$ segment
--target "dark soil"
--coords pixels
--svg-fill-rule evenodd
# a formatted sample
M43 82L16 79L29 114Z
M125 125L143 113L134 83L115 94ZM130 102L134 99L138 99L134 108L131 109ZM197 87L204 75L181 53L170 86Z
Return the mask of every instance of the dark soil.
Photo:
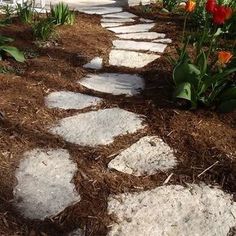
M0 236L21 235L43 235L58 236L63 235L78 227L85 229L87 236L105 236L112 219L107 214L107 197L111 194L149 189L162 185L166 178L172 173L174 173L168 184L183 184L203 182L220 186L227 192L236 195L236 113L221 114L201 108L195 111L189 111L173 103L171 97L172 88L171 73L172 68L166 60L165 55L138 72L144 76L147 84L146 89L142 95L131 98L120 96L112 96L86 90L74 82L89 73L80 66L96 56L101 56L107 59L114 35L101 27L99 23L99 17L79 14L74 26L58 27L58 39L44 48L40 48L33 43L30 27L15 21L12 25L0 29L1 34L14 37L16 46L36 56L28 59L23 65L10 60L6 64L16 71L12 74L2 74L0 78L0 110L6 115L0 122ZM13 203L13 189L16 183L14 173L23 153L36 147L51 148L65 148L69 151L73 159L78 165L78 171L73 181L82 198L80 202L66 209L58 215L44 221L31 221L23 218L15 211ZM97 95L106 99L101 108L113 107L117 106L146 116L148 128L142 132L117 138L113 144L92 149L69 143L47 132L47 128L58 119L78 113L74 110L66 111L47 109L44 104L44 97L49 91L68 90ZM166 173L161 172L149 177L135 177L107 169L107 164L112 159L110 155L130 145L146 134L159 136L175 149L179 164L176 169ZM175 46L181 33L182 26L177 19L169 15L157 16L156 32L165 33L175 42L165 52L174 55L175 51ZM102 71L123 72L136 72L133 70L106 66ZM215 162L219 163L198 178L198 175ZM148 17L153 19L153 14Z

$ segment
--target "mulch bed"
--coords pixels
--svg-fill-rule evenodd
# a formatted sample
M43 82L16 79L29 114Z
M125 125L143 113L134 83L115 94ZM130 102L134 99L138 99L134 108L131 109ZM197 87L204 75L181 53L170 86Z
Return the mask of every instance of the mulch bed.
M21 24L16 20L12 25L0 29L2 34L16 38L14 44L36 56L28 59L26 63L20 64L10 60L7 65L14 68L15 74L1 74L0 79L0 110L5 113L5 119L0 124L0 235L62 235L78 227L86 229L86 235L97 236L105 236L112 219L107 214L107 197L112 194L150 189L162 185L166 178L173 172L169 184L205 183L220 186L226 191L236 196L236 113L221 114L201 108L195 111L185 110L172 102L171 95L172 90L171 67L164 56L142 69L138 71L146 79L147 87L142 95L131 98L126 98L122 96L112 96L86 90L74 82L89 73L80 66L96 56L102 56L107 59L114 35L99 25L99 17L83 14L78 14L75 26L58 27L58 39L48 47L42 48L37 47L32 41L32 34L29 27ZM73 159L78 165L78 171L73 180L81 196L82 200L75 205L69 207L56 216L43 222L23 219L14 209L12 202L13 195L12 191L16 182L14 174L23 152L39 147L44 148L64 148L69 151ZM50 91L58 91L65 90L84 92L102 97L107 100L99 108L118 107L147 116L148 128L142 132L117 138L113 144L104 147L92 148L81 147L67 142L60 138L48 133L47 128L57 120L78 113L74 110L62 111L45 108L44 97ZM130 145L146 134L151 135L158 135L177 151L176 155L179 161L177 168L167 173L158 173L152 176L144 177L135 177L106 169L108 162L112 159L110 155ZM175 54L174 48L181 33L182 25L172 15L148 15L147 17L158 20L155 30L160 33L165 33L175 42L167 49L166 53ZM106 67L102 71L111 72L134 72L134 70L122 68ZM200 177L197 176L216 161L220 162ZM133 8L129 11L142 15L137 9Z

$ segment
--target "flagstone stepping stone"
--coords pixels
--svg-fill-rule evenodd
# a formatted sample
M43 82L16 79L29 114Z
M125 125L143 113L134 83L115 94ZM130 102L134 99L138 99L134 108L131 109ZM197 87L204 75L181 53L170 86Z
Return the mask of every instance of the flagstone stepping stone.
M104 18L118 18L122 19L126 18L124 19L136 18L137 16L131 13L127 12L118 12L120 13L116 13L103 15Z
M128 23L135 22L135 21L134 19L130 19L126 18L128 19L124 18L103 18L102 17L101 22L106 23Z
M93 69L97 70L102 69L103 59L100 57L96 57L93 59L88 63L83 66L84 68Z
M133 6L138 5L141 3L143 4L141 5L149 4L154 1L150 0L128 0L128 2L129 6Z
M122 152L112 160L110 162L108 165L108 168L117 170L124 173L131 174L136 176L149 175L155 174L158 170L165 171L171 169L177 165L177 161L172 149L165 143L161 139L156 136L147 136L142 138L137 142Z
M104 22L106 23L101 23L101 26L105 28L114 27L125 25L122 23L117 23L113 22L115 23L109 22Z
M168 38L164 39L157 39L152 41L152 42L161 43L165 43L169 44L172 43L172 40Z
M160 38L165 38L166 35L162 33L150 32L142 32L140 33L133 33L121 34L115 35L118 37L122 39L145 39L150 40Z
M85 235L82 229L77 229L73 231L66 236L85 236Z
M163 53L167 46L167 45L161 43L145 42L140 42L129 40L114 40L113 42L113 46L117 49L121 49L139 51L150 51L158 53Z
M19 167L16 171L16 178L18 183L14 190L14 196L17 209L21 212L23 216L32 219L42 219L55 215L66 208L68 206L76 202L80 201L80 195L74 190L75 186L71 181L77 169L76 165L70 158L68 151L61 149L34 149L34 150L27 152L23 155L24 159L20 162Z
M126 74L107 73L103 73L101 74L90 74L86 77L79 81L77 82L80 84L90 89L105 93L109 93L115 95L123 95L132 96L138 94L143 90L145 85L144 82L143 78L140 77L136 75Z
M140 17L139 21L147 23L150 23L155 22L153 20L141 18Z
M93 6L95 7L91 7L87 8L86 7L82 8L84 7L77 9L81 12L88 14L96 14L101 15L111 13L115 13L122 12L122 8L118 7L97 7Z
M130 133L134 133L146 126L143 123L144 119L140 115L118 108L111 108L109 109L104 109L96 111L93 111L77 115L62 119L55 125L50 129L51 133L59 135L69 142L84 146L89 146L93 147L99 145L106 145L112 143L116 137Z
M151 190L138 193L127 193L109 197L108 202L108 214L115 214L116 220L107 236L135 236L139 235L146 236L164 236L168 235L183 236L196 235L211 236L227 236L230 228L236 226L236 206L232 196L217 188L211 188L205 185L195 185L193 184L188 187L184 187L179 185L173 185L158 187Z
M107 29L115 33L127 33L142 32L146 32L148 31L155 26L155 23L151 23L147 24L139 24L128 26L113 27Z
M142 53L138 52L123 50L111 50L111 51L109 55L109 64L115 66L122 66L132 68L141 68L152 62L160 57L159 55L153 54Z
M70 109L83 109L87 107L94 106L95 106L101 103L103 100L97 97L95 97L79 93L72 92L68 91L60 91L56 92L53 92L48 95L45 99L46 106L50 108L58 108L67 110Z

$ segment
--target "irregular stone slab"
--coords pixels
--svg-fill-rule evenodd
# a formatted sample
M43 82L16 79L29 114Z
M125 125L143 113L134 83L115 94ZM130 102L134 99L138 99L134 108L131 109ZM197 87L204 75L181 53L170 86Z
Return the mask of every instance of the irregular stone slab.
M67 235L68 236L85 236L85 235L82 229L78 228L80 229L77 229Z
M95 97L79 93L72 92L68 91L59 91L57 92L53 92L48 95L45 99L46 106L50 108L58 108L67 110L70 109L83 109L87 107L94 106L95 106L102 102L102 99Z
M138 51L150 51L159 53L163 53L167 46L167 45L160 43L144 42L140 42L129 40L114 40L113 42L113 46L117 49L133 50Z
M199 186L193 184L188 187L184 187L179 185L172 185L159 187L152 190L138 193L133 193L123 194L109 198L108 205L108 210L109 214L115 214L117 221L112 226L108 236L136 236L140 235L145 236L164 236L168 235L179 236L195 236L199 235L210 236L227 236L230 228L236 226L236 205L231 195L225 193L221 190L217 188L213 188L203 185Z
M146 32L148 31L155 26L155 23L151 23L147 24L139 24L128 26L113 27L107 29L115 33L127 33L142 32Z
M121 34L115 35L118 37L124 39L142 39L146 40L144 39L150 40L160 38L165 38L166 35L162 33L150 32L143 32L141 33L133 33Z
M126 18L128 19L124 18L103 18L102 17L101 22L106 23L128 23L135 22L135 20L133 19Z
M113 142L115 137L129 133L134 133L139 130L144 128L143 122L143 118L139 115L122 109L116 108L112 108L110 109L106 109L84 113L69 117L61 120L54 126L49 130L54 134L60 135L62 137L67 141L73 143L84 146L89 146L94 147L98 145L105 145L109 144Z
M144 88L144 79L136 75L124 74L108 73L105 73L101 74L91 74L77 82L84 86L90 89L105 93L109 93L115 95L123 95L132 96L140 93Z
M127 12L120 12L118 13L103 15L104 18L119 18L123 19L126 18L124 19L136 18L137 16L131 13Z
M154 1L148 0L128 0L129 7L130 6L132 6L139 5L141 2L144 6L145 4L149 4Z
M93 59L88 63L83 66L85 68L91 69L95 69L97 70L102 69L103 59L100 57L96 57Z
M152 41L152 42L161 43L165 43L169 44L172 43L172 40L168 38L164 39L157 39Z
M118 7L94 7L96 6L88 8L86 7L83 8L77 9L81 12L89 14L97 14L99 15L111 13L115 13L122 12L122 8Z
M107 22L108 23L104 22L106 23L101 23L101 26L105 28L114 27L121 26L124 24L122 23L117 23L113 22L115 23Z
M109 55L109 64L115 66L122 66L132 68L141 68L152 62L160 57L159 55L150 54L137 52L122 50L111 50L110 54Z
M80 201L80 195L74 190L75 186L71 182L77 168L76 164L71 161L68 151L61 149L35 149L25 153L23 157L24 158L20 163L19 167L16 171L16 178L18 183L14 190L14 195L17 209L21 212L23 216L32 219L42 219L55 215L67 207L75 202Z
M171 169L176 166L177 162L176 158L173 153L173 150L169 146L156 136L147 136L142 138L137 142L122 152L112 160L110 162L108 165L108 168L117 170L121 172L131 174L136 176L149 175L155 174L158 171L165 171Z
M149 23L155 22L153 20L142 18L138 19L142 22Z

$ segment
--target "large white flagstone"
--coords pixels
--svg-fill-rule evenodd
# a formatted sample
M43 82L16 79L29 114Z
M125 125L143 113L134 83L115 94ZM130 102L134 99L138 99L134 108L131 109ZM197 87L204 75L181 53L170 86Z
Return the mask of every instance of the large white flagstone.
M135 20L133 19L119 18L102 18L101 21L103 23L128 23L135 22Z
M152 42L161 43L165 43L169 44L172 43L172 40L168 38L165 38L161 39L157 39L152 41Z
M108 200L108 213L113 215L116 220L111 226L108 236L140 236L191 236L228 236L230 229L236 226L236 204L233 200L233 196L228 194L217 188L208 187L210 186L193 184L186 187L178 185L173 185L158 187L154 189L137 193L126 193L114 196L110 196Z
M79 93L72 92L68 91L59 91L57 92L53 92L48 95L45 99L45 103L47 107L52 108L58 108L67 110L70 109L83 109L87 107L94 106L95 106L101 103L103 101L100 98L83 94Z
M99 7L93 6L95 7L86 7L82 8L84 7L77 9L81 12L89 14L96 14L100 15L104 14L113 13L121 12L122 10L122 8L118 7Z
M177 163L177 159L174 155L173 150L165 143L161 139L156 136L147 136L142 138L131 146L123 151L112 160L108 163L108 168L117 170L124 173L131 174L136 176L149 175L155 174L158 171L166 171L175 167Z
M144 88L144 80L140 76L128 74L108 73L103 73L101 74L90 74L81 80L78 81L78 83L90 89L101 92L108 93L115 95L123 95L132 96L140 93Z
M148 31L155 26L155 23L149 23L147 24L137 24L129 26L126 26L114 27L109 28L107 29L115 33L127 33L142 32L146 32Z
M165 34L161 33L151 32L142 32L138 33L131 33L121 34L117 34L116 36L122 39L135 39L142 40L140 39L146 40L144 39L148 40L151 40L159 38L165 38Z
M116 137L130 133L134 133L141 129L145 127L143 124L143 119L140 115L118 108L112 108L108 109L104 109L96 111L93 111L76 115L62 119L56 124L50 128L50 132L60 136L69 142L84 146L89 146L93 147L99 145L106 145L112 143Z
M103 23L102 21L101 26L105 28L114 27L120 26L124 25L124 23L112 22L114 23L110 22L105 22Z
M88 63L83 66L84 68L93 69L97 70L102 69L103 59L100 57L96 57L93 59Z
M131 50L138 51L150 51L158 53L163 53L167 46L167 45L160 43L147 42L139 41L140 42L129 40L114 40L113 43L113 47L114 45L115 49L123 49L133 51Z
M117 18L122 19L126 18L124 19L136 18L137 16L131 13L127 12L118 12L120 13L116 13L103 15L104 18Z
M138 52L123 50L111 50L110 54L109 55L109 64L115 66L122 66L132 68L141 68L147 65L160 57L159 55L153 54L142 53Z
M80 195L74 190L75 186L71 181L77 169L76 165L70 158L68 151L61 149L35 149L25 153L21 162L20 161L19 167L16 171L17 186L14 189L15 204L17 208L23 216L32 219L43 219L57 214L68 206L80 200Z

